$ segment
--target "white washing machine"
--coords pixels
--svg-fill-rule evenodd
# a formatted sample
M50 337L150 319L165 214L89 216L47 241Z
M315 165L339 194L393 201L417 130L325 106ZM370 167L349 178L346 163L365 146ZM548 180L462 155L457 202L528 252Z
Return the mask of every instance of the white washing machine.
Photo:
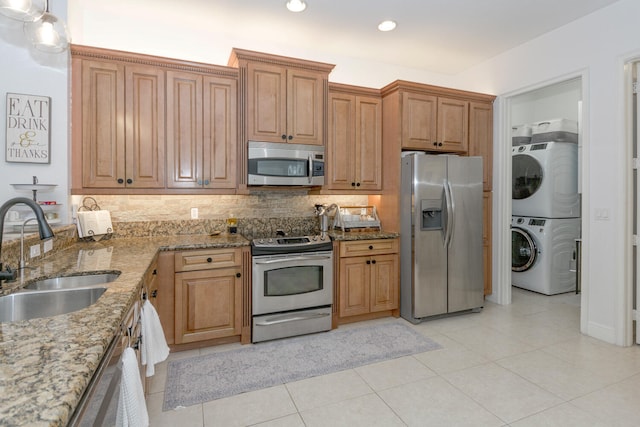
M550 141L550 142L529 144L512 147L512 215L551 218L571 218L580 216L580 197L578 193L578 146L574 143Z
M518 287L548 295L575 291L576 281L576 245L575 240L580 238L580 218L541 218L513 216L511 225L512 243L512 285Z

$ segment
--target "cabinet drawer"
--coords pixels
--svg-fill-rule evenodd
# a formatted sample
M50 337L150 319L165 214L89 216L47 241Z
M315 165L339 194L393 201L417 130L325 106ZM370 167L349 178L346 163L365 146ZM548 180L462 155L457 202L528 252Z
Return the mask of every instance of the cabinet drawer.
M195 250L175 253L175 272L201 270L223 268L241 265L241 248L235 249L219 249Z
M377 239L375 240L345 241L340 242L340 257L362 256L392 253L398 253L398 239Z

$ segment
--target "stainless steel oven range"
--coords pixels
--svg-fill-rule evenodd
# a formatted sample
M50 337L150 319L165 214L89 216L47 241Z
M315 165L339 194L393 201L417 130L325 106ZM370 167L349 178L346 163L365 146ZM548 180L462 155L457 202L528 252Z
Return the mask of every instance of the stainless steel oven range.
M333 295L333 264L332 241L325 235L266 238L252 240L252 313L253 317L252 328L252 342L257 342L298 335L330 330Z

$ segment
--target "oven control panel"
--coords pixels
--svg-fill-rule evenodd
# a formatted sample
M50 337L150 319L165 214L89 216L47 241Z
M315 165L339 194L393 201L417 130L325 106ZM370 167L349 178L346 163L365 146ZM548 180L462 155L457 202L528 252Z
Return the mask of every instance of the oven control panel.
M319 234L321 235L301 236L295 236L287 237L281 236L269 238L260 238L252 240L252 252L254 255L258 252L279 253L289 253L326 250L332 250L332 243L329 235Z

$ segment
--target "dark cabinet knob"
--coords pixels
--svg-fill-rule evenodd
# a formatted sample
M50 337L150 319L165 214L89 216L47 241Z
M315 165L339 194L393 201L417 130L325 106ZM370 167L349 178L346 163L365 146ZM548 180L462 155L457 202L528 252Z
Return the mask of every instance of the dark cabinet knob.
M239 278L241 277L241 273L236 273L236 277Z
M373 250L373 246L371 244L369 247L370 250Z
M210 182L207 178L204 182L204 185L209 185Z
M360 187L361 183L359 182L355 184L357 185L355 186Z
M123 184L124 182L125 181L121 178L120 178L117 180L118 184Z
M133 180L131 179L127 179L127 184L132 184L133 182Z
M288 137L289 140L292 140L293 138L292 134L291 136L290 134Z
M354 183L353 181L351 184L352 187L355 187L356 185L355 181Z
M153 290L151 293L151 297L156 298L158 293L158 290Z
M371 263L370 259L369 261L368 259L366 262L367 265L370 265Z
M438 143L437 142L433 142L433 145L437 147Z
M372 264L376 264L376 261L374 260L372 260Z
M440 141L438 144L439 147L442 147L443 145L442 141L441 143Z
M284 134L281 136L282 140L286 140L287 136Z
M205 260L209 263L213 262L212 261L212 258L210 257L209 257Z

